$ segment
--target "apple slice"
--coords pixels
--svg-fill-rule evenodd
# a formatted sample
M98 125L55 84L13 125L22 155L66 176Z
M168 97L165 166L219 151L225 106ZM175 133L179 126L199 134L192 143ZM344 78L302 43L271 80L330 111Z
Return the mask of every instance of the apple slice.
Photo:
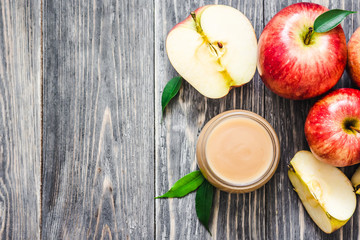
M355 193L360 195L360 168L359 166L353 175L351 179L351 181L355 190Z
M326 233L331 233L341 227L350 219L354 212L356 207L356 198L350 181L338 168L317 160L311 152L307 151L299 151L290 162L288 174L290 180L293 186L309 215L318 226L322 230Z
M251 80L255 74L257 58L257 39L253 28L249 20L239 11L231 7L222 5L208 5L198 9L182 22L178 24L169 32L166 42L166 48L169 59L171 63L178 73L203 95L210 98L219 98L225 96L231 88L243 85Z

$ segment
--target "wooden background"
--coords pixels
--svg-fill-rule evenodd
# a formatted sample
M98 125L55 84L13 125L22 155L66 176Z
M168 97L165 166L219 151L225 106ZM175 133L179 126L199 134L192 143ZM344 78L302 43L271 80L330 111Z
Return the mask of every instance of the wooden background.
M253 24L258 38L266 24L280 9L298 1L262 0L193 1L127 0L18 0L0 0L0 239L212 239L199 223L195 214L194 193L181 199L160 199L155 201L153 197L164 193L182 176L196 169L195 146L199 132L208 120L225 110L244 109L256 112L267 119L274 127L280 138L282 153L278 171L266 186L250 194L232 194L216 191L210 226L214 239L360 239L360 207L344 228L330 235L325 234L312 222L292 188L286 173L288 162L297 151L308 148L303 131L304 122L309 109L316 99L305 101L290 101L277 96L265 88L257 73L251 83L231 91L225 98L218 100L206 99L186 83L176 98L169 104L162 122L160 101L162 90L168 80L177 75L166 57L164 41L169 30L188 15L190 11L206 4L224 4L233 6L243 12ZM360 11L359 0L314 0L328 7ZM347 40L360 24L360 13L347 17L343 24ZM354 87L346 72L336 87ZM343 169L349 177L356 167Z

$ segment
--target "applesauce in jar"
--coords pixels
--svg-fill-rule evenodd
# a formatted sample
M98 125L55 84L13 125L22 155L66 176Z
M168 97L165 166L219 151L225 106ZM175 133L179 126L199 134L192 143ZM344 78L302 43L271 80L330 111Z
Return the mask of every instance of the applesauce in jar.
M280 154L279 140L275 132L268 122L257 114L248 111L240 110L231 110L218 115L209 121L205 126L201 132L198 140L196 153L198 165L205 178L213 185L223 191L240 193L252 191L262 186L271 178L275 171L279 162Z

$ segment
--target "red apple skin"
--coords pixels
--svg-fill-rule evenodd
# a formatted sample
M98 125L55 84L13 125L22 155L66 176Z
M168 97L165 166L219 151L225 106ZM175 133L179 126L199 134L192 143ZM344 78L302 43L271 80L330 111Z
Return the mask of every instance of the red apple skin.
M258 48L258 70L261 78L266 86L275 93L285 98L297 100L301 100L311 98L323 94L332 88L338 81L341 77L346 66L347 56L346 40L343 29L340 25L328 32L324 33L314 33L309 45L305 45L304 38L310 26L311 28L315 20L319 15L328 10L326 7L312 3L297 3L284 8L271 19L260 36Z
M355 89L348 88L344 88L333 91L315 104L310 110L305 123L305 135L311 150L315 157L322 161L337 167L343 167L353 165L360 162L360 132L345 130L344 127L344 119L355 119L354 127L360 130L360 91Z
M359 87L360 87L360 26L353 34L350 39L348 45L348 71L350 76L355 84Z

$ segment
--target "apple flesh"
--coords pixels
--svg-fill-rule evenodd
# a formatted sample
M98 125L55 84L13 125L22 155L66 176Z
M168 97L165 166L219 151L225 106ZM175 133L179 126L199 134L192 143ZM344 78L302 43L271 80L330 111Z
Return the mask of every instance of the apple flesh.
M350 181L340 170L335 167L317 160L310 151L299 151L290 162L288 173L289 178L294 188L308 213L317 226L326 233L331 233L341 227L350 219L354 212L356 207L356 198Z
M342 28L340 25L328 32L324 33L311 32L315 20L319 15L328 10L326 7L312 3L297 3L284 8L271 19L264 29L259 39L258 56L258 69L260 77L266 86L275 93L285 98L297 100L301 100L311 98L323 94L332 88L338 81L341 77L346 65L347 58L346 39Z
M198 9L182 22L175 26L169 33L166 40L166 46L167 54L171 63L178 73L196 89L205 96L211 98L220 98L226 95L231 88L243 85L252 79L256 69L257 54L257 42L254 30L249 20L239 11L231 7L222 5L208 5Z
M360 26L353 34L350 39L348 45L348 71L350 76L355 84L359 87L360 87L360 51L359 53L360 45Z
M320 160L329 164L340 167L350 166L360 162L360 91L355 89L343 88L334 91L315 103L315 104L309 111L305 124L305 135L312 153Z

